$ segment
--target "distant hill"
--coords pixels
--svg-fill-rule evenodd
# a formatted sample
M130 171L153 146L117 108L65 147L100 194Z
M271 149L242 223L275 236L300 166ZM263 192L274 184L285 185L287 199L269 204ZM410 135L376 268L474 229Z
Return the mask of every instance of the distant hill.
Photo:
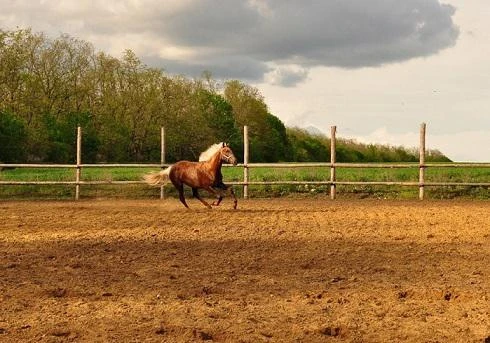
M324 135L325 133L321 131L321 130L314 126L310 126L312 125L309 126L304 129L310 134L315 135Z

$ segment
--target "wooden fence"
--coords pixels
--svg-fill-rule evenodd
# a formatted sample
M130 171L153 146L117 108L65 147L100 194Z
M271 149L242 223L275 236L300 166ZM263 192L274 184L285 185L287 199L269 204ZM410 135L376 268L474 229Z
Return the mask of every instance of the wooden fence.
M229 184L243 186L243 198L249 198L249 185L330 185L330 199L336 199L337 185L365 185L410 186L419 188L419 199L424 199L425 187L461 186L484 187L490 187L490 182L425 182L425 169L430 168L475 168L490 168L490 163L425 163L425 156L426 148L425 144L426 130L426 123L421 123L420 130L419 163L336 163L336 126L331 126L330 162L296 163L249 163L249 144L248 127L244 125L244 163L236 165L243 168L243 182L228 182ZM81 185L111 185L144 184L144 181L83 181L81 175L82 168L132 167L151 168L165 168L169 166L165 160L165 129L161 127L161 160L159 164L82 164L82 129L78 127L77 136L76 164L0 164L0 168L76 168L75 181L0 181L0 186L5 185L75 185L75 200L80 199ZM419 168L419 182L386 181L339 181L336 177L336 171L339 168ZM253 168L305 168L317 167L330 168L330 180L318 181L250 181L249 170ZM160 199L165 198L164 185L160 189Z

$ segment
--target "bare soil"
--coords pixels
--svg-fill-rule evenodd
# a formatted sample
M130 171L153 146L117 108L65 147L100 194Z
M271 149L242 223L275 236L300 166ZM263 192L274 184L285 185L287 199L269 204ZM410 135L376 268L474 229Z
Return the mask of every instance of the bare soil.
M319 199L271 199L240 201L238 210L233 211L227 198L220 207L208 210L195 200L189 200L191 210L186 210L176 200L118 201L0 202L0 342L191 342L198 341L239 342L479 342L490 341L490 206L489 201L417 201L331 200Z

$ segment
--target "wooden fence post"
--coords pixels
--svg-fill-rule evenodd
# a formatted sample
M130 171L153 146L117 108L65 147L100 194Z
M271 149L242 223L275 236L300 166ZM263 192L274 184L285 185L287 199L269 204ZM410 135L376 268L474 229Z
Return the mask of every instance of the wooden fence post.
M420 126L420 135L419 158L419 199L422 200L424 199L424 193L425 173L425 152L426 148L425 144L426 130L426 123L422 123Z
M244 199L248 199L248 192L249 172L248 166L249 160L249 143L248 130L248 126L244 126L243 130L244 148L244 178L243 195Z
M161 127L161 169L165 168L164 167L165 161L165 128L163 127ZM164 185L162 184L160 187L160 199L164 199L165 197Z
M330 172L330 183L331 181L330 190L330 195L331 199L335 199L336 197L336 183L335 185L336 177L336 170L335 166L336 160L336 126L332 126L331 129L331 142L330 149L331 154L330 161L331 165Z
M77 131L76 162L76 190L75 199L79 201L80 193L80 189L81 169L81 151L82 135L82 131L80 126L77 127Z

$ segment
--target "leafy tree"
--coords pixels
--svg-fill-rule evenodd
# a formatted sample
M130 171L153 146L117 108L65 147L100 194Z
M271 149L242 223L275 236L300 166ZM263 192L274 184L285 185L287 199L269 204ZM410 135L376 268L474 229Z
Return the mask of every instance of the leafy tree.
M268 113L266 117L266 121L268 125L269 133L264 139L265 144L263 148L264 152L264 160L271 162L283 161L287 160L290 156L291 147L288 139L285 126L280 119L273 115Z
M24 122L13 115L5 112L0 112L0 161L5 163L22 162L25 157L25 142L27 137L27 133Z
M336 149L336 161L339 162L362 162L365 160L365 156L359 151L358 150L349 148L347 145L343 144L337 144Z
M426 162L452 162L451 159L450 159L437 149L431 149L427 151L426 152Z
M224 93L225 99L231 104L236 124L237 127L249 126L250 152L250 160L258 162L266 161L273 162L286 159L286 157L289 152L289 145L284 124L276 117L269 113L263 97L257 89L236 80L226 82Z
M124 162L160 160L160 126L166 126L167 158L169 162L182 159L195 160L208 145L220 141L228 141L241 160L243 143L241 129L245 125L249 125L251 161L326 161L329 157L329 139L322 135L312 135L301 129L287 129L279 119L269 112L264 98L257 89L238 80L227 81L222 87L208 72L204 72L201 79L191 79L180 76L169 76L163 70L148 67L130 50L125 51L121 59L95 51L90 43L65 35L50 40L45 34L20 29L11 31L0 30L0 113L2 117L2 159L25 159L32 161L68 162L74 159L76 125L83 128L83 158L85 162L105 161ZM339 139L337 146L337 161L418 161L418 153L403 148L377 145L365 145L352 141ZM428 151L427 161L446 161L447 157L437 151Z
M96 161L98 151L99 141L95 131L90 113L82 112L84 113L71 113L58 119L53 115L45 115L43 119L45 131L47 135L46 153L45 160L52 162L65 163L73 163L76 155L76 134L78 126L82 127L82 144L83 162L88 163L92 163Z
M212 131L209 143L209 145L216 142L225 142L229 143L238 159L242 159L243 149L243 140L239 129L236 125L232 107L221 95L214 93L207 89L203 89L199 91L199 96L200 106L199 111L205 118L208 126Z
M314 161L316 162L329 161L330 157L329 146L325 144L326 136L317 136L310 134L305 130L297 128L287 128L287 134L291 147L291 156L293 161L302 162L310 162Z

